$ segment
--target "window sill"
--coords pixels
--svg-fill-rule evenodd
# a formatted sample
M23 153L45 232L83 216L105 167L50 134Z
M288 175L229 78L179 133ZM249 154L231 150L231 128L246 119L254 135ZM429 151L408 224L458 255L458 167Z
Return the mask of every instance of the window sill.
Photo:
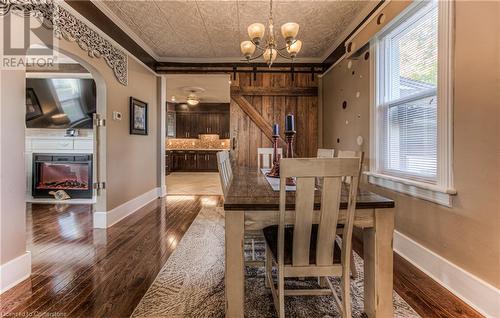
M455 189L443 189L437 186L432 185L410 180L381 174L372 172L364 172L368 177L368 182L391 190L409 195L418 198L432 202L449 207L452 207L452 197L457 194Z

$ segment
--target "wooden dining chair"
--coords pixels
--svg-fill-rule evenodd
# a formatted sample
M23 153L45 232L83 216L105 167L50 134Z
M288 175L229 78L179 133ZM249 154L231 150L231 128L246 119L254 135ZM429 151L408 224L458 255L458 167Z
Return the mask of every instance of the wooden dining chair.
M299 159L281 159L280 164L280 208L278 225L266 227L263 231L266 242L266 255L265 278L272 291L273 299L279 318L285 317L284 296L308 295L332 295L334 300L341 312L343 317L351 317L350 292L350 264L351 243L358 186L360 165L360 158L301 158ZM309 276L324 277L329 289L299 289L285 290L284 281L286 277L311 277ZM342 177L351 177L346 212L340 217L340 203L342 184ZM291 201L286 198L291 193L286 191L286 181L288 177L296 177L295 206L295 211L286 211L286 207ZM322 186L317 189L321 194L321 211L314 211L316 178L323 178ZM342 249L336 242L336 233L330 229L337 227L339 218L345 220L343 230ZM341 277L342 303L337 295L328 277L333 276ZM276 265L278 271L277 288L272 277L272 265Z
M346 150L339 150L337 156L340 158L360 158L360 173L359 177L361 181L361 176L362 170L361 168L363 164L364 158L364 152L360 151ZM344 181L348 183L350 182L350 178L345 178L345 180Z
M258 148L257 150L257 154L258 166L259 170L262 168L271 168L273 163L274 148ZM283 149L278 147L277 152L278 158L282 158L283 154Z
M233 177L232 168L230 162L230 157L228 151L221 151L217 153L217 159L219 174L223 191L224 197L226 196ZM262 231L249 231L245 232L245 240L250 241L252 251L251 256L251 260L244 262L248 265L255 266L263 266L263 261L257 261L256 259L255 240L263 241L263 236Z
M317 154L317 158L334 158L334 153L335 153L334 149L324 149L318 148ZM352 278L356 278L357 276L357 272L354 261L354 253L352 250L351 253L350 257L351 263L351 274ZM340 151L339 153L339 157L358 157L355 152L347 151ZM343 231L343 226L339 226L337 229L337 235L341 235Z
M359 180L361 180L362 167L364 158L364 152L349 150L339 150L338 153L338 157L341 158L360 158L360 167ZM351 274L353 279L357 278L358 274L355 264L354 257L354 252L351 252ZM346 177L342 179L344 183L345 181L348 185L351 181L349 177ZM339 226L337 230L337 235L342 235L342 226Z
M230 161L229 151L219 151L221 152L217 152L217 162L219 173L222 188L224 196L226 196L227 192L227 191L232 180L233 175L231 166Z
M317 153L317 158L333 158L335 154L335 150L333 149L318 148Z

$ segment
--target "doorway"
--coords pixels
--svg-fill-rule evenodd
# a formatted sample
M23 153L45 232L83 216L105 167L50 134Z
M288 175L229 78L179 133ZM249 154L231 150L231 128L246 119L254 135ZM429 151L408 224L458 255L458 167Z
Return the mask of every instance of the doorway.
M168 195L221 195L222 191L218 174L216 152L230 149L230 77L226 74L208 74L202 75L196 74L176 74L166 76L166 109L165 162L166 186Z

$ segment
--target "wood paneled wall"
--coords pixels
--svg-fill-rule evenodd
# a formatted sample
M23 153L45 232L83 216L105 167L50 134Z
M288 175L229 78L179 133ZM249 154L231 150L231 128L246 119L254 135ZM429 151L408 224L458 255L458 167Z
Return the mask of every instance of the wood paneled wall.
M299 88L294 92L307 91L300 88L318 88L318 78L306 73L295 74L293 82L291 74L283 73L258 73L254 79L254 74L238 73L236 79L232 79L232 97L234 97L235 92L240 86L243 96L263 118L269 127L275 122L279 123L281 135L284 139L284 124L286 114L291 113L295 115L296 125L295 153L299 157L316 157L318 134L318 94L306 96L293 96L294 88ZM233 98L231 98L231 107L230 124L232 140L236 142L235 148L232 152L232 158L237 165L257 167L257 147L271 147L271 141L259 127L245 112ZM251 88L259 87L250 95L245 95L245 88ZM260 96L255 91L263 93Z

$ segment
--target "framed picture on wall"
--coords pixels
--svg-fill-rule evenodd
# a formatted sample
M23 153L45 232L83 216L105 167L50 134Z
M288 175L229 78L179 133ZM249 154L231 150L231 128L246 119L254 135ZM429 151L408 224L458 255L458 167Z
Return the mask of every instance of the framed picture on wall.
M43 115L43 113L37 96L33 88L27 88L26 91L26 120L28 121L39 117Z
M139 135L148 135L148 104L132 97L130 97L130 134Z

